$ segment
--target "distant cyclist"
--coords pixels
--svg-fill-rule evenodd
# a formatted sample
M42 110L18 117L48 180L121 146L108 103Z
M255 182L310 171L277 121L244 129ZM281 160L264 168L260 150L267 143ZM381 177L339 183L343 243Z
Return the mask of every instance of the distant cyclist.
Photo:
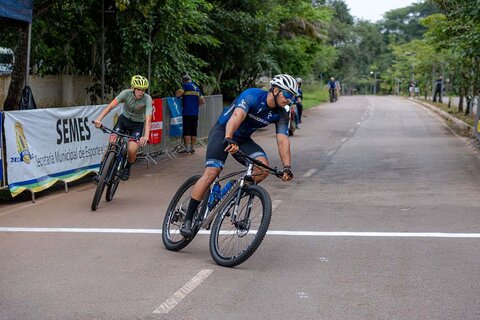
M339 98L341 94L341 85L339 81L337 80L339 79L335 80L335 100L337 101Z
M220 116L217 122L212 128L209 135L206 156L206 167L202 176L193 187L190 201L183 226L180 231L185 238L193 235L191 227L194 214L207 190L222 170L229 153L233 155L240 149L245 153L268 165L268 160L265 151L256 143L252 140L251 136L255 131L272 123L276 124L276 139L280 157L284 167L283 181L288 181L292 179L290 144L288 137L288 114L284 107L292 101L298 93L298 84L294 78L286 74L281 74L275 76L270 82L271 86L268 91L256 88L251 88L242 92ZM258 175L254 178L257 183L265 179L269 172L257 171Z
M331 77L327 84L327 87L329 91L330 102L335 102L336 100L336 82L334 77Z
M131 166L135 161L138 148L145 145L148 141L152 118L152 98L144 92L148 89L149 84L148 80L144 77L140 75L134 75L131 80L131 89L123 90L117 97L113 99L94 122L98 129L102 124L101 122L108 113L120 103L124 103L122 112L113 130L120 133L125 133L129 135L134 136L136 140L128 142L128 150L127 163L120 178L123 180L129 180ZM115 139L111 136L110 141ZM145 132L143 132L145 127Z

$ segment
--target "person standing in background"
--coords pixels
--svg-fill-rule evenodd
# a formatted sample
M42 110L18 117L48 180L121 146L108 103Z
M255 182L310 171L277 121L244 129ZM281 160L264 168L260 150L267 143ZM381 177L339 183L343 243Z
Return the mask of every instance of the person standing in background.
M412 80L409 85L409 98L412 99L414 98L415 94L415 82Z
M182 99L183 132L184 148L183 153L194 153L195 151L194 147L196 142L197 136L199 106L206 104L201 91L198 85L194 83L189 75L185 74L182 78L182 88L176 91L176 97L181 97Z
M433 98L433 102L436 102L437 93L439 98L438 100L441 104L442 102L442 98L443 82L443 78L444 77L440 76L439 77L435 82L435 89Z
M296 103L298 114L298 123L302 123L303 103L302 105L303 93L301 87L302 83L302 79L300 78L296 78L296 80L298 84L298 94L296 98Z

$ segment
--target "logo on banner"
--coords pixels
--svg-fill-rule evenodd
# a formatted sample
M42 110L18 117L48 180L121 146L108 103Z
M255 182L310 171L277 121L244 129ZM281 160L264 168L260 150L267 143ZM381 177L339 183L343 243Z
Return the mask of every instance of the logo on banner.
M30 164L31 160L35 157L31 154L30 153L27 141L22 124L20 122L16 121L14 125L16 138L16 142L17 150L19 154L19 157L13 157L10 162L24 162L28 164Z

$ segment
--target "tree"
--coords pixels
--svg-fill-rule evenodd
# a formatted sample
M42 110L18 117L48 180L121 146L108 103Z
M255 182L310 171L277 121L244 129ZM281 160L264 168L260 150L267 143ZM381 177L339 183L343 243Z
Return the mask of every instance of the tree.
M461 98L465 93L467 96L467 101L478 95L480 90L480 54L478 50L480 43L480 12L478 4L473 1L463 0L431 0L443 11L443 15L434 15L425 20L424 23L429 29L426 35L431 42L439 49L444 49L451 50L456 57L452 64L460 75L460 92ZM470 104L467 104L467 108L466 112L469 112ZM463 105L460 104L460 111Z
M421 39L426 29L420 22L421 19L433 14L439 12L438 6L428 1L426 2L415 3L409 6L388 11L384 15L383 21L380 22L383 33L385 37L385 41L389 44L393 42L397 44L401 44L409 42L415 39Z
M22 90L24 86L26 73L26 62L28 42L28 23L8 21L9 26L16 30L17 39L15 53L17 59L11 74L11 80L8 92L7 97L4 103L3 110L8 111L18 109L18 106Z

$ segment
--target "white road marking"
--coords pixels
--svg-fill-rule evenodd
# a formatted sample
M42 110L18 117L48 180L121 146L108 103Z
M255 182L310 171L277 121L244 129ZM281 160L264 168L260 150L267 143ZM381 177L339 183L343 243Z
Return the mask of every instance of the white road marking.
M317 170L318 169L311 169L302 176L304 177L309 177L313 175Z
M459 233L437 232L351 232L335 231L331 232L323 231L293 231L271 230L267 232L268 235L291 236L310 236L333 237L412 237L435 238L480 238L480 233ZM98 228L29 228L7 227L0 227L0 232L10 232L39 233L104 233L127 234L161 234L161 229L120 229ZM201 230L198 234L209 234L210 232L206 230ZM250 230L251 233L256 233L256 230ZM282 200L274 200L278 202Z
M282 200L273 200L272 205L272 212L281 204Z
M156 309L152 312L156 314L168 313L190 293L206 279L214 271L211 269L203 269L195 276L176 292Z
M126 229L104 228L28 228L6 227L0 227L0 232L20 232L43 233L111 233L140 234L161 234L161 229Z
M480 238L480 233L452 233L430 232L327 232L305 231L268 231L267 234L270 235L302 236L313 236L336 237L415 237L438 238Z

